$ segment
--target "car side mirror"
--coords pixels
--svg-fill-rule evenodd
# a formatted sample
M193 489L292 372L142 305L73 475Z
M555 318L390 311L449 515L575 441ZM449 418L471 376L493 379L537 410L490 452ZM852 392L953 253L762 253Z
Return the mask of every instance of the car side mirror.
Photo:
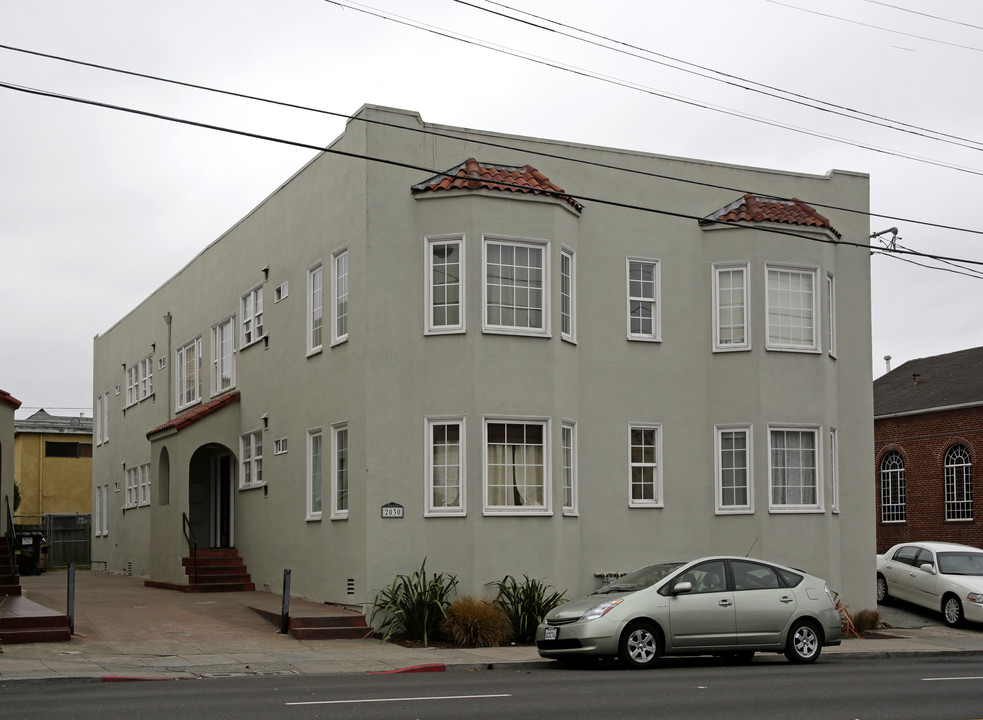
M692 583L688 581L684 581L676 584L673 588L673 594L676 595L688 593L692 591L693 587Z
M936 574L935 566L929 563L925 563L920 566L921 571L931 574Z

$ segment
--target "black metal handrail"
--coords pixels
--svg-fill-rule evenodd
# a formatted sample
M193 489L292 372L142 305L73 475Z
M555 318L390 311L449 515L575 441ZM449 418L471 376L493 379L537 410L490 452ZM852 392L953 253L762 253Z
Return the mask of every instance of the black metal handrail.
M8 552L10 557L11 566L13 569L13 575L17 574L16 556L15 552L16 540L16 533L9 496L5 496L6 520L6 530L5 534L7 539Z
M194 532L188 517L186 513L182 513L183 523L183 528L184 536L189 545L189 548L191 552L193 572L192 577L192 583L197 585L197 553L198 543Z

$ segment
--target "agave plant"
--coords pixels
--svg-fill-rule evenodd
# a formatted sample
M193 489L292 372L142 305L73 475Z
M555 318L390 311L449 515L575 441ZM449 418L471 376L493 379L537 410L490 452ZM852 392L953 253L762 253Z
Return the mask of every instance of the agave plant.
M524 575L521 583L510 575L492 584L498 588L498 595L495 601L503 610L511 623L517 643L530 643L534 641L536 628L549 611L565 601L566 591L559 592L552 586Z
M428 579L425 558L420 569L409 575L397 575L392 584L378 593L373 604L374 608L371 618L373 625L376 614L383 614L384 618L380 626L384 639L389 639L394 632L401 630L411 639L427 644L430 638L435 635L444 619L450 603L449 597L457 585L457 576L443 573L432 574Z

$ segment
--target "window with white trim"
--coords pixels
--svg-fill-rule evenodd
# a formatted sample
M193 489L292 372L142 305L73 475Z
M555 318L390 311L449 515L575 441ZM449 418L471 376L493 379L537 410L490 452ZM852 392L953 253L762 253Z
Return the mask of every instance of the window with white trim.
M484 239L483 271L484 275L484 304L483 327L485 332L548 336L550 331L549 306L549 241L516 240L487 236Z
M770 511L777 512L816 511L822 510L822 496L820 464L821 453L819 427L769 426L769 437Z
M331 489L332 496L331 519L347 519L349 512L349 433L347 424L342 423L332 426Z
M723 351L748 350L751 346L749 327L749 289L748 285L749 265L745 264L714 264L713 269L713 349L718 352Z
M289 293L289 286L288 282L285 282L275 288L274 289L274 302L275 304L288 297Z
M262 431L254 431L240 436L240 488L245 489L264 485L263 466L263 442Z
M139 365L139 398L141 401L149 397L153 394L153 371L154 365L153 360L153 356L149 354Z
M425 288L427 305L427 313L425 331L428 334L465 332L465 287L463 274L465 246L462 235L426 237L426 251L427 275Z
M766 265L767 311L767 349L812 352L819 352L819 334L817 325L819 316L817 284L818 280L818 269L775 265Z
M150 463L125 468L125 486L124 507L129 508L150 504Z
M231 317L212 327L212 364L211 381L212 395L216 395L234 387L235 381L234 317Z
M438 418L426 418L426 439L427 445L426 468L426 497L425 516L462 516L466 514L465 490L465 421L463 417Z
M333 280L331 290L331 297L333 310L332 317L332 345L344 342L348 339L349 327L349 254L346 247L332 254Z
M94 438L96 446L100 446L103 442L102 435L103 409L102 411L102 395L98 395L96 399L93 410L93 420Z
M882 523L891 523L906 522L905 471L904 461L900 453L892 450L883 457L880 468L881 516Z
M126 382L125 407L130 407L138 402L139 374L139 366L135 364L126 368Z
M146 463L140 467L139 480L139 496L138 501L141 506L151 505L151 487L150 464Z
M323 344L323 267L320 262L308 269L307 316L307 350L309 355L321 351Z
M94 536L99 537L103 536L102 513L102 490L103 486L96 486L93 496L93 514L92 521Z
M561 248L560 255L561 336L562 339L572 342L576 342L576 302L575 271L575 255L573 251L567 248Z
M483 418L484 472L484 514L549 514L551 510L549 446L550 423L548 419L502 418Z
M107 389L102 397L102 442L105 443L109 441L110 422L109 407L109 403L110 399L109 390Z
M286 437L274 439L274 455L279 455L284 454L288 452L288 440Z
M836 513L840 513L840 488L839 484L838 447L838 433L836 428L830 428L828 438L830 447L829 451L830 473L829 471L831 499L831 512Z
M323 498L323 434L320 428L308 430L307 443L307 482L306 505L306 519L311 520L320 520L322 516Z
M955 445L946 452L944 469L945 489L945 521L953 520L960 521L973 519L972 461L967 449L962 445Z
M663 507L661 469L660 465L661 451L661 424L629 424L629 507Z
M628 340L661 341L660 264L659 260L628 257L627 262L627 298Z
M752 428L746 425L715 425L716 491L717 513L754 513L753 494Z
M827 288L827 317L828 333L827 337L828 343L828 352L830 356L835 358L837 354L836 339L836 305L835 278L833 274L829 273L826 280Z
M261 284L242 295L240 301L240 324L240 347L244 348L261 339L264 335L263 315L264 311L263 304L263 285Z
M563 515L576 515L578 511L577 464L576 424L570 421L564 421L561 426L561 463L563 502Z
M177 349L175 366L176 408L180 409L201 401L202 393L201 370L201 338L200 336Z

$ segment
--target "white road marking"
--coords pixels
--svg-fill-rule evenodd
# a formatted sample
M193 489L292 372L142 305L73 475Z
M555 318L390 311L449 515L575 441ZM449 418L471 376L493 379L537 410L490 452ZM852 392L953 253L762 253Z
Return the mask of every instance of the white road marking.
M922 678L923 681L943 681L966 680L983 680L983 676L966 676L964 677L944 677L926 678Z
M391 698L380 698L337 700L293 702L284 703L289 706L296 705L350 704L365 703L397 702L416 701L450 700L471 699L498 698L512 697L512 694L491 694L489 695L434 696Z

